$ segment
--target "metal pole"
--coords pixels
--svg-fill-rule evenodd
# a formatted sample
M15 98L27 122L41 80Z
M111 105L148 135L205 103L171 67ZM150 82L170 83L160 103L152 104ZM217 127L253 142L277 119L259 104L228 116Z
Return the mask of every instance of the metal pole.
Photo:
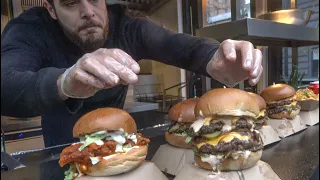
M183 33L183 19L182 4L182 0L177 0L177 9L178 25L178 31L179 33ZM186 82L186 70L182 69L180 69L181 83L184 82ZM187 97L187 92L186 88L182 88L181 91L181 97Z
M189 34L191 34L192 33L191 28L192 28L191 24L190 9L190 4L189 0L183 0L182 2L183 26L183 32ZM188 87L187 85L188 93L187 91L188 95L187 98L192 98L194 94L194 92L193 85L194 87L193 79L193 75L194 73L187 71L187 80Z
M297 46L294 45L292 48L292 73L293 73L296 67L299 68L297 67L298 65L298 50ZM297 5L297 4L296 0L291 0L290 3L291 7L289 8L293 9L296 9Z

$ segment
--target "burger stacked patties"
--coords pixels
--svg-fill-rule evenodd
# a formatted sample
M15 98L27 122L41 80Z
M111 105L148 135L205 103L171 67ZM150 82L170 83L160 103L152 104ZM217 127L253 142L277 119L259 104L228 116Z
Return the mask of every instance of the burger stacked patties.
M194 113L194 109L199 99L200 98L192 98L178 103L171 108L168 113L168 118L173 121L171 125L165 133L165 138L168 143L174 146L182 148L191 148L191 143L192 137L188 136L187 131L190 127L190 126L196 119Z
M255 129L260 129L263 127L261 126L267 125L268 115L267 117L266 107L266 103L264 99L259 95L254 93L249 92L249 94L253 96L253 97L256 101L259 107L260 112L258 116L256 117L255 124Z
M120 109L112 108L101 108L88 113L81 117L76 123L73 129L73 137L80 138L80 142L65 148L60 155L59 163L61 167L69 163L70 167L69 170L65 172L65 179L71 180L84 174L95 176L107 176L119 174L129 171L139 166L144 161L147 154L149 139L143 138L139 133L138 135L135 121L128 113Z
M195 108L195 114L197 119L191 126L188 132L190 136L193 136L192 142L195 153L195 162L201 167L210 170L219 171L240 170L252 167L260 160L262 154L263 144L258 131L254 129L255 125L254 120L259 114L259 108L253 97L246 92L238 89L230 88L219 89L215 89L208 92L201 97Z
M297 114L299 114L301 107L299 106L295 97L296 92L294 88L288 85L284 84L274 84L264 89L260 94L267 104L267 114L269 118L276 119L282 119L284 118L291 119L295 118Z

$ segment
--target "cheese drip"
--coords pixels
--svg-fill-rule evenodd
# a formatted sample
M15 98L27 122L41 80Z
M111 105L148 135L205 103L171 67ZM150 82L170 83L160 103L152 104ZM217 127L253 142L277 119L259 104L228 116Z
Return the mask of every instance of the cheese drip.
M220 163L226 158L228 158L221 154L216 155L212 155L211 154L207 155L201 156L201 161L209 163L213 170L213 171L217 171L220 172L219 167ZM234 159L238 159L241 155L244 159L248 159L251 153L251 151L247 151L247 150L245 151L238 151L234 153L231 154L231 157Z

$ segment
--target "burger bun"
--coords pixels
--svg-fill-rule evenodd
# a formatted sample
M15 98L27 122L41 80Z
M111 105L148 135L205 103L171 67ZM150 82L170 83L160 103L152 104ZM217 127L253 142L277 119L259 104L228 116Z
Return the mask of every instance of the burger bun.
M165 138L168 143L176 147L188 149L192 148L191 147L191 143L187 144L185 141L187 137L188 136L178 136L173 133L171 135L169 132L165 132Z
M246 160L243 156L239 156L237 159L233 159L232 157L224 159L218 166L218 169L221 171L234 171L247 169L252 167L256 165L256 164L260 159L262 155L262 150L255 152L251 152L248 158ZM207 162L203 162L199 156L195 155L194 158L195 162L202 168L209 170L213 170L212 166L208 163Z
M180 102L176 104L169 110L168 115L169 119L173 121L177 121L180 123L186 123L193 122L197 119L196 118L194 114L194 109L196 105L199 100L199 98L192 98Z
M122 130L130 134L138 132L137 131L137 129L135 121L130 114L125 111L121 109L115 108L100 108L95 110L94 110L84 115L78 120L74 126L73 131L73 137L77 138L78 137L83 136L86 134L90 134L99 131L107 130L111 130L116 131L121 129Z
M81 171L88 175L93 176L97 176L101 177L106 176L110 176L124 173L132 170L140 166L141 163L143 163L146 157L148 150L148 146L139 146L139 148L134 148L129 151L129 152L121 154L120 153L108 159L103 159L99 162L91 167L87 167L86 169L80 168Z
M262 91L260 95L265 100L267 104L271 102L278 101L289 98L295 96L296 91L295 90L292 86L285 84L276 84L269 86Z
M200 117L221 116L241 116L256 117L259 113L259 107L254 98L247 92L239 89L233 88L217 88L209 91L200 97L200 99L195 108L195 113L196 117Z
M264 99L259 95L251 92L248 93L252 96L253 96L253 97L257 103L259 107L259 109L260 111L266 109L266 103Z

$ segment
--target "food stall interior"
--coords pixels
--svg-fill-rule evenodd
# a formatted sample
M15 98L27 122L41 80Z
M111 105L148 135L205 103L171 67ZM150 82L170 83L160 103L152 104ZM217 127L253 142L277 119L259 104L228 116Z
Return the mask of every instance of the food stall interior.
M298 10L299 0L231 0L222 2L230 4L226 7L213 7L222 10L215 14L217 17L209 19L208 15L209 5L221 4L220 0L177 0L181 8L183 24L183 32L197 36L213 38L222 41L227 39L246 40L251 42L263 51L265 72L258 85L251 88L246 80L235 87L251 92L258 93L267 86L276 83L286 82L299 66L299 47L309 47L307 55L316 58L313 51L319 52L319 28L313 28L305 26L311 17L310 12ZM262 160L268 163L281 179L319 179L319 123L278 142L264 147ZM9 154L1 152L1 178L8 179L63 179L66 168L60 168L58 162L61 151L70 144L66 144L53 147L14 152ZM151 160L160 145L166 144L163 134L170 125L166 115L167 110L175 103L184 99L179 96L175 97L165 96L167 88L150 98L146 98L144 102L144 94L138 94L138 102L130 102L127 107L131 114L137 122L139 132L151 140L147 160ZM186 81L171 87L187 87L187 94L186 98L199 97L210 89L223 87L223 84L216 81L194 73L186 72ZM143 1L123 0L108 0L106 2L126 4L129 8L139 10L148 15L159 9L171 0L147 0ZM5 131L17 131L13 127L21 126L24 132L14 133L2 133L2 138L9 140L18 139L22 136L39 136L41 132L39 121L22 122L27 125L8 124ZM294 20L289 24L275 22L273 12L285 9L290 9L295 11L287 11ZM310 71L309 75L299 86L303 85L318 79L319 75L318 64L312 61L308 65L316 69ZM30 124L38 130L32 132L28 131ZM164 173L168 179L174 179L174 176ZM319 1L312 6L319 7ZM11 122L9 120L5 120L1 117L1 121ZM4 141L0 146L4 147ZM9 0L10 4L15 3ZM150 119L155 120L150 123Z

